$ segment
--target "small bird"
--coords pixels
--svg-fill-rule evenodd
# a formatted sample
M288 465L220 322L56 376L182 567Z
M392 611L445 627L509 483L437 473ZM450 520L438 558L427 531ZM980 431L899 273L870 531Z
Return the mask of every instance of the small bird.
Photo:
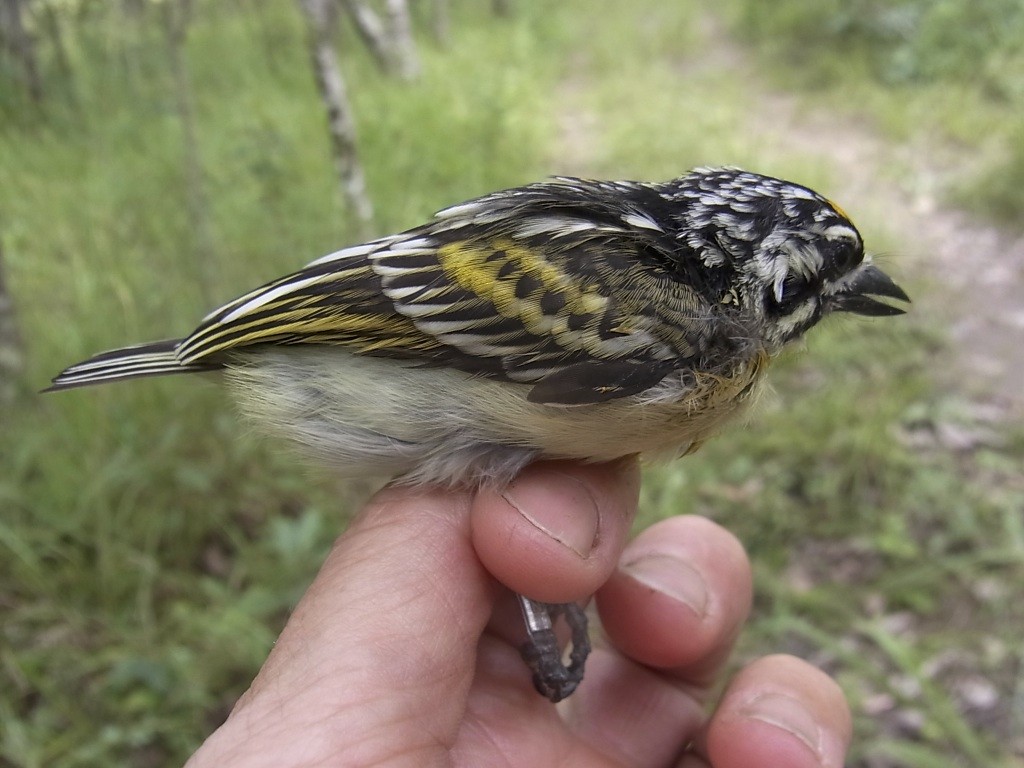
M494 193L443 209L422 226L332 253L215 309L186 337L108 351L68 368L56 377L47 391L162 374L222 370L243 411L274 434L286 435L346 475L388 474L402 483L476 487L505 485L528 463L543 458L606 461L633 454L674 458L691 452L755 400L770 360L833 311L885 317L905 310L882 299L909 302L908 295L866 256L861 236L841 207L800 184L733 168L699 168L669 182L599 181L562 177ZM550 605L520 597L529 638L522 648L538 691L554 702L570 694L581 679L589 647L585 614L576 604ZM565 666L552 626L560 614L572 630L572 660Z

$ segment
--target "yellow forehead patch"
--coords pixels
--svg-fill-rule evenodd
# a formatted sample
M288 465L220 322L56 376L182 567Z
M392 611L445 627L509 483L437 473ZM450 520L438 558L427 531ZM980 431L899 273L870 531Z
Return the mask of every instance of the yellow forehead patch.
M848 221L852 223L852 220L848 213L837 203L830 198L826 198L826 202L841 216Z

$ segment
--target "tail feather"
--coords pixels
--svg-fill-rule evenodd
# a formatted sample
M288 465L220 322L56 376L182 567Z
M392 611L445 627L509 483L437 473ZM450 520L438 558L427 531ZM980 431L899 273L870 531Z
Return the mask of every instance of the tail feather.
M57 391L95 384L151 376L212 370L222 367L216 364L206 363L181 364L176 355L176 350L181 343L182 339L172 339L122 348L101 353L67 368L52 380L52 384L42 392Z

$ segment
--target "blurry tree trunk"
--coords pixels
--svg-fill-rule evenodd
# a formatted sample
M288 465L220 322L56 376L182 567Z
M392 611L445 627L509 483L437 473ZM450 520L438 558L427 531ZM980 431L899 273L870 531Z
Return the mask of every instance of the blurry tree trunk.
M214 248L205 189L203 167L196 124L191 85L185 54L185 47L192 11L191 0L167 0L161 4L165 36L168 48L176 108L182 132L182 146L185 180L186 211L194 237L195 255L202 284L203 299L212 304L212 279L211 268L214 262Z
M439 45L447 45L450 41L450 11L449 0L432 0L431 7L431 18L430 23L432 36Z
M25 85L31 99L35 102L42 102L43 90L34 39L25 28L23 16L24 0L0 0L0 38L18 61L24 73Z
M358 223L361 233L365 235L373 215L372 205L367 195L363 171L358 158L354 117L348 100L345 83L340 71L336 54L330 39L334 9L331 0L298 0L307 20L310 53L318 85L327 115L335 162L343 195Z
M18 387L18 381L24 366L24 359L22 341L17 325L14 306L9 294L5 278L2 249L0 251L0 406L8 404L14 400Z
M407 0L385 0L391 47L397 73L404 81L412 81L419 77L421 69L416 47L412 35L412 25Z
M369 6L361 0L344 0L344 5L350 16L360 37L366 44L377 62L385 72L396 74L405 81L412 81L420 75L420 64L412 34L411 19L407 0L385 0L385 21Z
M383 71L390 72L394 70L394 60L390 47L390 43L381 18L368 6L359 0L343 0L344 5L350 16L357 32Z

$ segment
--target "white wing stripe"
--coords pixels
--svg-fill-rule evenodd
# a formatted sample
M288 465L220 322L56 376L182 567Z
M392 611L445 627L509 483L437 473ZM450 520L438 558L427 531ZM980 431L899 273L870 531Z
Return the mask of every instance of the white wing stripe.
M219 320L220 324L227 324L282 296L289 294L306 286L323 280L325 275L317 275L308 278L287 282L260 294L235 309Z

